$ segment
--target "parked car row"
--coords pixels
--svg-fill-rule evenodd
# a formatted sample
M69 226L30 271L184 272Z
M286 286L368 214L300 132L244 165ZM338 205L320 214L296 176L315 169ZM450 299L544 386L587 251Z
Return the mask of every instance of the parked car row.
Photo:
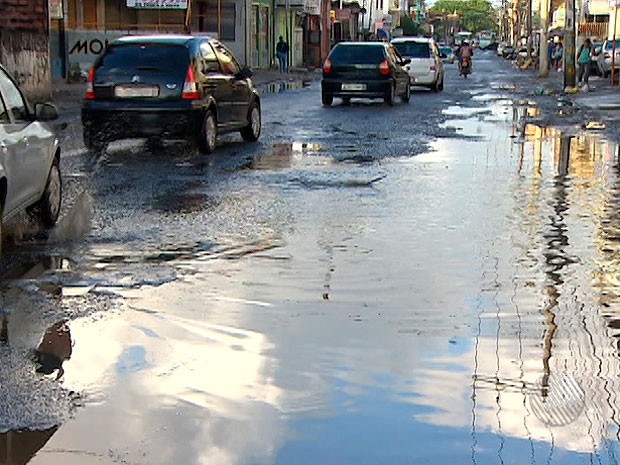
M612 58L614 46L614 40L606 40L601 44L597 44L601 46L596 56L596 61L599 75L606 77L610 75L612 67ZM620 70L620 38L616 38L615 51L614 67L616 70Z

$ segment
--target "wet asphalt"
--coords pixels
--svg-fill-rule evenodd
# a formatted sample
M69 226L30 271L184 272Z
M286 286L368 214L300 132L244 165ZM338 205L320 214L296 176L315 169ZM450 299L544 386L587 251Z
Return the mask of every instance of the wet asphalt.
M618 316L620 292L617 200L620 196L618 146L594 133L535 125L557 105L549 103L544 113L531 97L532 81L489 52L476 54L473 73L467 81L457 76L454 65L446 65L446 91L417 90L408 104L364 101L321 107L319 83L275 86L263 94L263 132L258 144L243 143L238 135L222 136L215 154L203 157L181 143L149 148L139 141L115 143L99 158L83 150L76 123L62 131L65 205L58 226L47 235L23 219L7 226L10 237L2 263L0 352L0 463L62 464L392 464L617 463L620 429Z

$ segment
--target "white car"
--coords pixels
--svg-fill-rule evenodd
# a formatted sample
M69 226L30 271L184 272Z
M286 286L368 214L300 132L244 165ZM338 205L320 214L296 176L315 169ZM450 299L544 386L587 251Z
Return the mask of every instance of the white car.
M2 223L19 212L27 210L35 215L45 227L51 227L56 223L60 211L62 195L62 184L59 166L60 150L58 138L45 122L59 117L55 106L47 103L36 103L33 111L13 79L4 68L0 66L0 243L0 251L2 242Z
M410 76L412 86L421 86L428 87L435 92L443 90L444 86L444 70L439 49L434 39L423 37L396 37L391 42L403 58L411 60L410 65L405 66Z

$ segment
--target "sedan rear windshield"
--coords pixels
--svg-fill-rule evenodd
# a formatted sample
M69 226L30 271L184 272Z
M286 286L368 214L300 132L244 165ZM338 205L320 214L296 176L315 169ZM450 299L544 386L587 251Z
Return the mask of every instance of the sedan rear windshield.
M393 43L394 47L397 49L401 56L411 58L430 58L430 49L428 43L423 43L411 41L412 42L399 42Z
M99 65L98 72L107 71L112 73L119 70L128 71L169 71L173 70L185 73L189 64L189 55L188 51L184 46L164 44L125 44L127 45L113 46L108 49L102 59Z
M607 40L605 43L605 50L612 50L613 48L613 40ZM620 38L616 39L616 48L617 50L620 49Z
M337 45L332 51L329 56L330 62L337 64L358 64L379 63L386 59L384 48L383 46L361 45Z

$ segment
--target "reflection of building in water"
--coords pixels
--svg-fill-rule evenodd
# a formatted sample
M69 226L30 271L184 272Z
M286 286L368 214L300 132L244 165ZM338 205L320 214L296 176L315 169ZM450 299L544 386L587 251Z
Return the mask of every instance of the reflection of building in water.
M615 159L615 165L609 169L612 174L603 208L603 213L598 226L598 235L596 243L599 256L597 258L594 273L594 282L599 294L599 313L606 319L609 334L616 339L617 351L620 356L620 212L618 208L620 200L620 147L616 147L616 153L610 146L606 154L609 159Z
M511 457L506 438L521 438L531 441L531 463L551 461L565 449L591 454L594 461L598 452L613 454L620 420L620 363L613 340L609 336L609 325L598 313L601 282L605 282L607 309L620 309L620 278L618 263L620 256L620 216L617 212L620 190L617 172L610 176L610 164L618 162L610 157L607 146L594 138L563 137L551 131L528 126L521 159L518 165L520 176L515 182L513 210L506 219L506 235L490 241L482 265L480 291L475 303L478 313L474 346L459 356L464 366L473 363L470 399L470 426L472 430L472 459L494 449L501 460ZM445 410L422 415L421 419L435 424L450 425L457 418L465 418L465 405L453 401L455 392L441 404L431 398L442 393L436 386L445 384L437 378L425 381L421 391L428 396L427 404L447 406ZM616 182L613 196L608 202L609 218L601 218L610 180ZM596 227L602 220L608 235L604 246ZM493 430L494 436L481 434Z

